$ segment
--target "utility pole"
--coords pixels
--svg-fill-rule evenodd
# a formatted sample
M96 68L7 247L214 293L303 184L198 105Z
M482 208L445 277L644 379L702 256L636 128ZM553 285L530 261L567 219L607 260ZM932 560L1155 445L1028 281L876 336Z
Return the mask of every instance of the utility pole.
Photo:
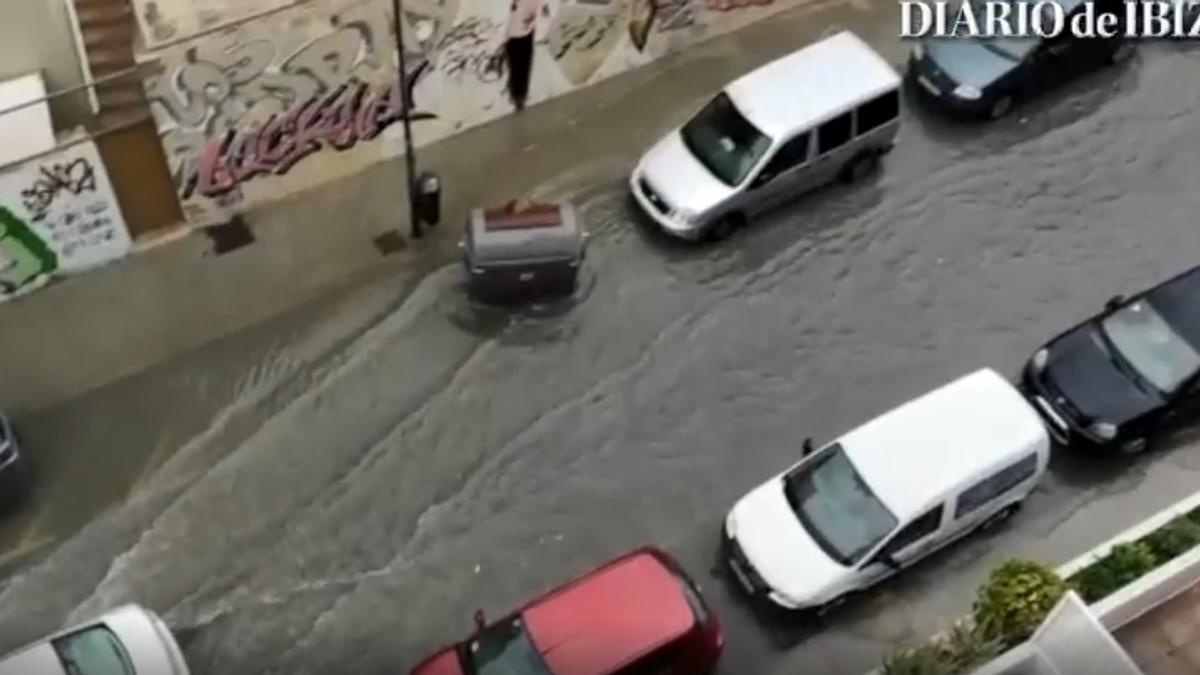
M402 106L402 119L405 148L406 192L410 221L411 235L414 239L422 237L422 225L418 215L417 202L416 161L414 153L410 115L411 109L411 98L409 94L406 63L406 54L403 25L403 0L392 0L394 20L394 27L399 58L399 71L398 76Z

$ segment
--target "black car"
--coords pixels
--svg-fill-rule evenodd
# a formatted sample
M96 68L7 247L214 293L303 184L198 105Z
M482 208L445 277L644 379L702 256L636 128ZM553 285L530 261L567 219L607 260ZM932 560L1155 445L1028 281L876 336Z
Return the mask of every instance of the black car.
M910 56L908 75L918 90L934 99L952 112L972 116L999 118L1010 111L1014 103L1077 77L1102 65L1121 62L1133 55L1134 45L1123 38L1124 27L1118 23L1115 29L1117 35L1111 38L1081 38L1066 29L1055 37L943 38L927 38L915 45ZM1110 12L1123 21L1125 0L1095 0L1095 13ZM1084 0L1059 0L1069 27L1072 17L1084 8Z
M10 506L25 494L28 487L28 480L25 461L15 433L7 419L0 413L0 506Z
M1103 313L1061 334L1035 353L1026 366L1022 378L1024 389L1044 418L1050 431L1061 444L1113 448L1129 454L1143 451L1167 422L1188 417L1200 410L1200 268L1195 268L1133 298L1118 296L1109 301Z

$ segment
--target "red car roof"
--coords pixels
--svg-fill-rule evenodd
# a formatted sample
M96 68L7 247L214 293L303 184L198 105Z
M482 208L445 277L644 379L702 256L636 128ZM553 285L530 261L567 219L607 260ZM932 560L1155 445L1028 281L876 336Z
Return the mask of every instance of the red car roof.
M651 550L640 550L614 561L578 580L531 603L523 612L526 626L532 639L555 675L609 675L630 661L689 631L695 623L695 617L684 595L679 578Z
M426 659L413 669L412 675L463 675L464 671L457 652L454 647L448 647Z

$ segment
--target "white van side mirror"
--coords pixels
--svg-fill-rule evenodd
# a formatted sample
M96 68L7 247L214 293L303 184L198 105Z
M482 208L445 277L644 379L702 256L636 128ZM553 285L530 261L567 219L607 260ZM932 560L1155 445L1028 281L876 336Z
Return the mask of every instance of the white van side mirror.
M806 457L810 456L815 450L813 442L811 438L806 438L803 443L802 450L803 456Z
M750 186L752 189L760 187L772 181L776 176L766 167L757 175L756 175Z

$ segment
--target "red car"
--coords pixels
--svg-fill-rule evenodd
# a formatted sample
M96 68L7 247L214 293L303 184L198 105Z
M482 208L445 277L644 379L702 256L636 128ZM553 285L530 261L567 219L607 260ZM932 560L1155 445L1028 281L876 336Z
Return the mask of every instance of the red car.
M697 587L668 554L653 548L644 548L625 555L572 582L537 599L504 619L487 626L481 612L476 614L476 633L464 642L443 649L414 668L410 675L673 675L698 675L712 671L724 644L720 623L705 603Z

